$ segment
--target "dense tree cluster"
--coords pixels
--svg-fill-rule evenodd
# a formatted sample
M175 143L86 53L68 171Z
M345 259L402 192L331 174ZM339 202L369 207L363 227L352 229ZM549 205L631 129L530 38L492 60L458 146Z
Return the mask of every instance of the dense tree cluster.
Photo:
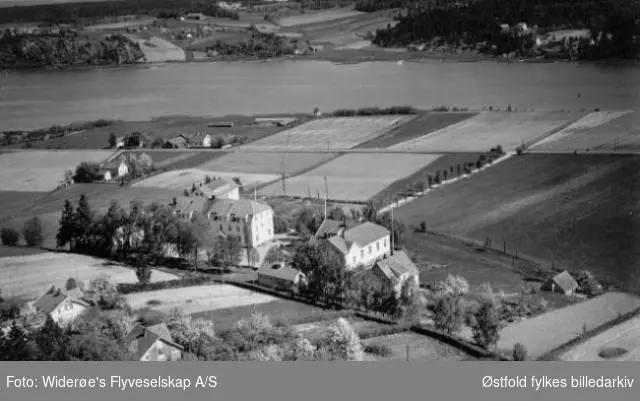
M247 57L268 58L277 57L289 54L293 54L295 48L290 44L288 39L271 33L264 33L252 26L249 29L249 38L244 41L237 44L230 44L220 41L216 41L216 43L207 50L216 52L219 56L234 56Z
M374 40L377 45L384 46L406 45L418 41L430 42L438 37L440 43L458 47L465 44L473 47L480 43L485 45L481 50L499 54L513 52L525 55L534 43L531 35L513 33L505 35L501 30L500 24L506 23L512 25L522 22L543 28L588 29L595 40L591 45L588 39L574 41L582 48L573 56L580 58L636 57L638 49L637 37L640 32L640 25L635 23L640 13L639 3L617 0L569 1L541 0L477 0L458 7L412 7L404 14L397 17L397 24L377 31Z

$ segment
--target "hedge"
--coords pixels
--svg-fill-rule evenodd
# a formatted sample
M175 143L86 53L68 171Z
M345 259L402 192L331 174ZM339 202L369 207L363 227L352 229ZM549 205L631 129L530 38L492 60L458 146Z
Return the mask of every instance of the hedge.
M117 290L122 294L168 289L204 285L211 284L216 282L215 278L208 276L201 276L203 275L186 278L176 279L172 280L155 282L147 284L137 283L121 283L117 285Z
M365 116L384 115L410 115L417 114L418 110L410 106L393 106L385 108L379 107L370 107L355 109L339 109L334 111L328 114L334 117Z
M460 338L443 333L442 332L418 326L412 326L411 330L417 333L434 338L438 340L461 350L476 358L490 359L495 360L509 360L488 350Z

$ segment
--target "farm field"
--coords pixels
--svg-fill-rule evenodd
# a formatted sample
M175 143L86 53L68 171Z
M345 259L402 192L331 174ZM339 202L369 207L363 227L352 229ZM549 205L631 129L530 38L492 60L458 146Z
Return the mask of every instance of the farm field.
M393 149L430 151L443 153L452 152L482 152L498 145L502 146L505 151L512 151L522 144L536 141L578 118L574 114L554 112L546 113L516 112L484 112L419 138L414 139L389 147Z
M4 218L15 216L48 194L44 192L8 191L0 191L0 203L1 207L0 214L0 224Z
M7 191L45 192L55 189L63 179L65 170L74 168L83 161L101 162L105 160L114 152L96 150L94 151L27 151L7 152L0 155L0 190Z
M286 195L302 197L313 196L325 193L324 177L327 177L329 199L345 201L365 201L378 193L395 181L411 174L437 159L438 155L386 154L355 153L341 156L305 173L286 180ZM282 183L274 183L262 189L262 194L269 195L283 195Z
M271 302L277 298L267 295L251 291L231 285L219 284L213 284L183 288L178 288L132 293L126 296L128 303L134 310L147 308L151 310L163 313L168 313L177 308L188 314L193 314L212 310Z
M430 230L473 239L482 243L490 239L493 248L502 250L506 244L507 252L528 256L576 271L589 268L601 279L623 288L636 288L640 283L640 271L636 263L639 250L635 226L639 225L640 205L637 201L640 195L640 157L617 155L551 155L531 154L509 159L467 179L447 185L399 208L395 213L396 218L412 225L424 220Z
M565 361L603 361L607 360L626 361L640 361L640 337L638 334L640 331L640 317L635 317L625 322L615 326L592 338L583 343L576 346L564 354L560 355L558 359ZM599 354L603 351L617 349L626 351L619 356L611 358Z
M339 9L314 13L285 17L278 20L278 25L282 27L290 27L309 24L320 23L346 18L359 16L363 14L362 12L356 11L351 8L342 8L344 9Z
M21 256L0 258L0 287L5 298L32 298L41 294L49 285L53 284L63 288L68 278L73 277L82 281L87 281L102 275L108 276L112 283L134 283L138 281L134 270L118 265L113 265L105 260L77 254L47 252L35 255ZM152 282L176 279L177 276L160 271L154 270L151 277Z
M338 153L266 153L234 152L199 166L199 169L213 172L214 176L219 172L239 174L247 173L254 174L275 174L280 175L284 173L289 176L314 167L338 156Z
M409 357L411 361L444 360L468 360L470 356L464 352L430 337L409 331L407 332L372 338L362 341L365 345L370 346L376 344L388 344L392 350L392 355L385 358L369 354L365 354L365 360L374 361L384 360L405 361L407 357L407 345L409 348Z
M351 148L379 136L396 124L400 124L411 118L406 116L377 116L375 117L341 117L316 119L278 133L269 137L244 146L246 150L253 149L342 149Z
M183 170L174 170L152 176L136 182L130 186L134 188L157 188L181 191L185 189L190 189L194 183L204 182L206 176L213 176L231 180L237 177L240 181L242 186L246 187L277 180L281 176L274 174L264 174L230 173L197 169L185 169Z
M539 142L527 151L544 153L548 152L601 151L627 151L640 149L640 133L637 128L640 121L640 114L629 111L618 111L614 112L593 112L582 118L560 131Z
M204 150L200 151L187 150L183 151L177 150L141 150L139 151L131 151L123 152L123 155L131 154L138 155L144 153L149 155L153 161L153 168L165 170L173 170L190 168L194 168L202 164L223 156L227 153L224 152Z
M417 183L423 184L423 188L428 188L428 176L434 176L439 171L447 170L449 174L448 178L456 177L458 164L463 165L468 162L472 163L476 162L481 153L453 153L440 155L435 160L416 172L406 177L397 180L380 192L374 196L372 200L378 204L385 205L390 204L398 194L410 190L414 190ZM454 167L454 173L450 172L450 167Z
M324 309L299 302L281 299L277 299L270 302L253 305L246 305L207 311L194 314L193 317L198 317L213 320L217 332L232 329L237 321L244 317L250 316L254 310L263 314L267 315L272 323L296 321L296 319L307 318L310 316L317 316L319 320L323 320L327 313Z
M415 116L410 120L395 128L367 142L361 144L355 148L386 148L430 133L441 129L450 125L458 123L468 118L474 117L477 113L463 112L422 112Z
M582 333L584 326L588 330L592 330L615 319L620 315L630 312L640 307L640 298L634 295L616 292L610 292L588 300L509 325L501 330L498 349L511 350L518 341L526 347L531 358L537 358L550 351L572 340ZM533 337L531 333L538 333Z

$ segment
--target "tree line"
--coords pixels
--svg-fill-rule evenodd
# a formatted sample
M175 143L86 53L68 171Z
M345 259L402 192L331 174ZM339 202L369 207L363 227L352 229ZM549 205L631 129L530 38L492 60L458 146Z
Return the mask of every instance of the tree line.
M638 44L637 37L640 33L640 26L635 23L640 13L639 3L614 0L597 0L580 2L547 0L478 0L455 7L451 6L434 6L426 7L418 5L410 7L405 14L397 15L397 25L377 30L373 42L380 46L404 46L417 41L430 41L438 36L444 44L459 46L463 43L469 45L486 44L484 51L495 51L505 53L522 51L532 46L531 37L527 35L504 35L499 25L504 23L512 25L522 22L532 26L559 29L588 29L596 42L589 50L581 53L580 57L594 59L616 57L637 57Z
M234 56L249 57L268 58L277 57L294 53L295 47L290 44L289 40L280 36L270 33L260 32L254 25L248 29L249 35L247 39L237 44L231 44L218 40L211 46L207 48L207 51L214 51L220 56Z

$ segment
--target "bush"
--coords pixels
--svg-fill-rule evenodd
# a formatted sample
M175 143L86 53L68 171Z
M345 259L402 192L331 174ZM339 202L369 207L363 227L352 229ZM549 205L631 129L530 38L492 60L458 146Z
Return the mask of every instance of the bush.
M23 234L25 241L27 245L32 247L37 246L41 246L44 240L42 225L40 218L38 216L34 216L34 217L26 221L23 228Z
M516 343L513 350L513 354L512 357L513 361L526 361L528 357L527 349L524 345L520 343Z
M16 246L19 240L19 233L15 229L7 227L3 227L1 231L0 235L2 242L3 245L8 246Z
M75 183L91 183L102 179L102 176L100 172L100 167L98 163L90 162L83 162L76 167L75 174L73 178Z
M382 343L378 344L374 344L365 346L364 349L365 352L371 354L381 357L390 357L392 354L392 349L390 345L386 343Z
M75 278L71 277L70 279L69 277L65 285L65 289L68 291L72 290L78 287L78 284Z

